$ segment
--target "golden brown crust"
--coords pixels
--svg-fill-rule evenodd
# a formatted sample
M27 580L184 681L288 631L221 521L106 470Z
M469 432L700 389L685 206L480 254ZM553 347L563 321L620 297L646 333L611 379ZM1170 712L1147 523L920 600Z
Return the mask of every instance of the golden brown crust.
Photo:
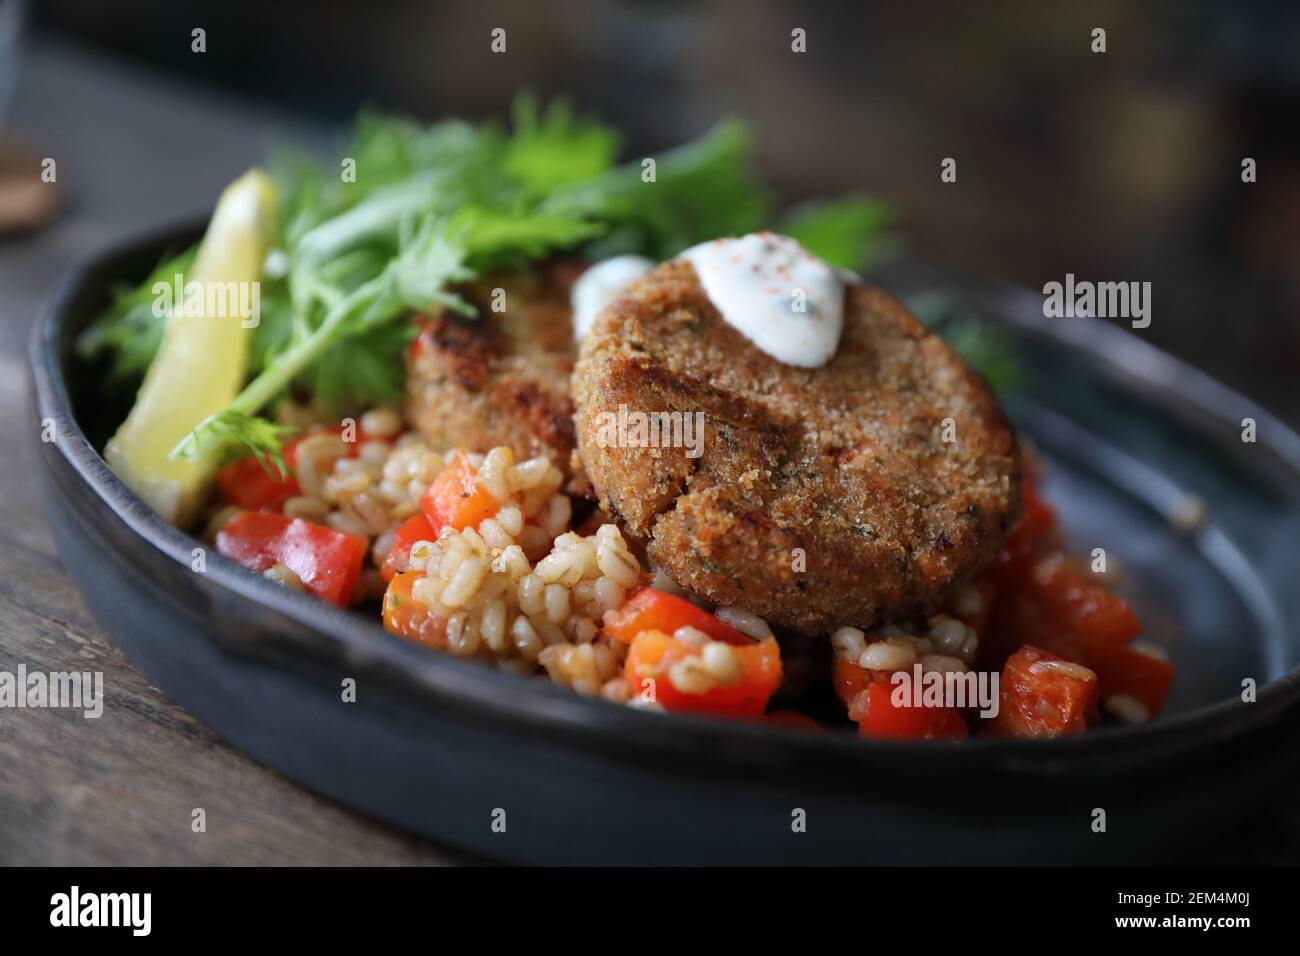
M468 319L443 310L427 319L408 360L407 416L436 448L462 447L484 452L496 446L507 445L521 455L546 454L562 468L567 468L574 445L569 379L574 360L569 293L573 273L555 267L491 276L458 291L478 308L478 316ZM504 312L492 311L495 289L504 290Z
M870 285L852 285L847 292L845 328L837 355L823 368L809 370L781 364L763 353L719 317L688 263L668 263L640 280L601 314L582 348L573 381L579 454L604 507L648 541L649 555L681 585L720 604L737 605L797 631L813 633L933 608L958 581L993 556L1019 506L1019 457L1011 426L982 381L899 304ZM682 448L601 447L599 426L624 405L630 411L705 413L703 454L692 460ZM957 442L943 442L944 419L954 422Z

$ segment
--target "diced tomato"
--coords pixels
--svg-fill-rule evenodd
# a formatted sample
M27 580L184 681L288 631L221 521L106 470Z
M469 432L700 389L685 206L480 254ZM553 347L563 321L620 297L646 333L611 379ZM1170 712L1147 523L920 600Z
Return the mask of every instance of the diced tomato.
M1021 518L1009 533L993 563L992 570L1001 579L1017 579L1032 562L1050 547L1057 522L1055 511L1039 494L1033 481L1025 480L1022 485L1022 495L1023 509Z
M1128 643L1141 633L1141 627L1127 603L1108 589L1091 575L1072 564L1059 551L1039 560L1032 568L1027 583L1034 598L1046 613L1078 640L1085 654L1097 649L1118 647Z
M419 572L404 572L396 575L390 581L383 600L382 615L384 626L389 632L410 641L440 650L446 649L448 645L446 637L446 620L429 614L428 609L412 597L412 585L421 576Z
M1120 694L1136 699L1153 718L1161 710L1174 672L1170 663L1137 652L1127 646L1141 633L1141 626L1129 605L1085 569L1070 561L1056 546L1056 514L1037 492L1032 468L1027 467L1023 486L1024 512L991 566L974 580L978 586L992 585L991 613L982 626L968 620L980 634L979 662L982 669L1010 669L1012 679L1019 673L1013 662L1025 647L1080 665L1093 673L1092 687L1075 689L1095 707L1096 700ZM1081 725L1066 728L1042 732L1075 732ZM1015 727L1002 732L1032 732Z
M1096 712L1099 685L1097 675L1088 668L1032 646L1024 646L1009 658L1001 674L999 712L989 723L990 732L1007 736L1046 737L1083 732Z
M624 672L631 694L651 699L669 711L684 711L732 716L756 716L763 713L771 696L781 684L782 668L778 645L773 639L732 647L732 652L737 656L741 671L739 678L732 684L716 684L702 693L689 693L674 686L669 673L674 664L687 658L701 656L702 648L682 642L658 630L646 630L638 634L630 646Z
M1167 661L1128 647L1099 649L1088 656L1088 666L1095 671L1098 677L1100 693L1103 699L1113 696L1129 696L1141 703L1151 718L1158 715L1163 708L1174 674L1174 666Z
M219 552L261 574L276 564L282 564L294 572L309 592L322 599L343 607L349 603L355 589L367 548L365 539L302 520L265 512L246 511L234 517L218 533L216 543Z
M1008 587L998 593L986 630L981 636L977 656L980 669L999 672L1013 653L1028 644L1042 647L1056 654L1065 657L1077 656L1077 647L1057 622L1049 618L1042 607L1027 589Z
M306 438L320 434L331 433L342 435L344 428L340 426L315 427L285 443L283 447L283 457L287 471L281 472L273 463L269 470L254 455L236 459L217 470L216 482L223 499L229 503L246 510L280 511L288 500L302 494L294 474L297 464L297 448ZM371 439L357 426L354 441L347 443L349 457L356 457L362 445Z
M476 471L465 452L458 451L451 462L439 473L421 499L421 508L431 525L438 530L448 525L458 531L477 525L498 511L500 504L496 498L478 484Z
M282 472L273 463L269 470L254 455L232 461L218 470L216 480L224 500L246 510L279 511L287 500L302 493L294 474L297 465L297 448L305 438L326 430L314 429L285 443L282 449L286 470Z
M391 581L396 574L404 570L410 555L411 547L417 542L423 540L434 541L437 537L437 533L428 519L422 512L417 512L400 525L396 530L394 543L386 557L381 568L381 573L386 581Z
M245 510L260 510L279 511L287 500L300 494L300 489L290 467L289 471L281 474L273 464L270 471L253 455L230 462L217 470L216 481L223 500Z
M764 715L760 718L764 723L789 728L820 732L827 732L820 723L804 714L795 711L783 710Z
M837 658L833 666L833 683L837 695L843 703L847 706L864 690L876 681L874 672L849 661L845 661Z
M897 704L894 699L895 686L888 682L880 681L868 684L852 701L850 716L858 721L858 735L862 737L917 740L928 739L959 741L966 739L970 730L956 707L921 707Z
M1084 655L1105 649L1123 646L1140 634L1141 627L1128 604L1089 573L1074 565L1058 550L1046 554L1026 569L1022 577L1004 585L996 603L997 620L989 629L996 641L1009 633L1020 642L1007 649L1012 651L1024 643L1036 644L1063 656Z
M631 643L644 631L659 631L671 635L680 627L691 626L707 634L711 639L742 647L755 644L755 640L684 599L646 586L636 591L618 608L605 613L603 622L606 633L625 643Z

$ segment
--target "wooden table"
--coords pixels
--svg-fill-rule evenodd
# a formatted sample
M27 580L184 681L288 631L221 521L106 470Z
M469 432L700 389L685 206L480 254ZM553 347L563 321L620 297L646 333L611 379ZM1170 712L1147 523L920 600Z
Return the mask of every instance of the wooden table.
M56 226L28 239L0 243L0 449L0 671L102 670L107 701L102 718L87 721L78 713L54 709L0 711L0 864L366 864L471 862L465 854L429 843L315 796L235 751L162 696L99 631L62 569L42 511L30 461L31 425L24 409L27 331L39 303L66 266L127 234L171 222L206 209L224 184L261 157L270 133L321 145L321 130L197 90L180 90L124 68L48 43L30 48L11 120L43 153L55 157L68 208ZM1193 861L1204 863L1300 862L1300 791L1279 794L1278 806ZM207 833L191 833L191 810L201 805L207 812Z

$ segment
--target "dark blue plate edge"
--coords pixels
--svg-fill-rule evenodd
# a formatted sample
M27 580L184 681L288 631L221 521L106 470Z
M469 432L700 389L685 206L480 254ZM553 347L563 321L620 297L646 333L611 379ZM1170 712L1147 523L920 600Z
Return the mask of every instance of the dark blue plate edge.
M1254 704L1230 700L1155 724L1045 741L978 739L961 744L866 741L844 734L820 735L747 723L652 715L588 700L538 681L524 681L495 669L420 650L387 635L377 623L272 585L215 553L209 557L208 577L247 601L311 626L337 654L324 655L326 664L342 660L375 667L374 676L397 695L416 706L432 694L441 705L452 704L483 719L533 733L562 734L575 746L591 745L605 754L612 748L637 761L667 757L715 766L714 761L728 761L737 773L793 762L823 764L853 787L857 771L928 777L997 766L1017 774L1051 774L1075 770L1101 776L1140 775L1181 760L1196 761L1199 750L1229 745L1277 721L1300 718L1300 667L1262 687ZM72 415L62 374L61 316L88 277L111 262L195 232L193 228L165 230L101 253L68 272L43 308L31 334L32 404L35 419L54 418L60 439L40 448L43 454L60 456L109 510L143 543L162 553L188 571L194 539L160 519L114 475L83 434ZM1175 402L1221 424L1228 419L1204 403L1207 382L1215 397L1286 437L1281 448L1270 445L1293 486L1300 486L1300 438L1252 402L1122 330L1106 326L1086 340L1059 333L1066 326L1032 322L1021 307L1012 312L1026 328L1067 345L1121 381L1129 374L1115 359L1134 344L1159 365L1163 380L1196 381L1201 388ZM1223 441L1192 413L1184 423L1212 440ZM236 652L285 659L275 648L240 646ZM757 762L746 768L746 754ZM289 656L305 649L294 645Z

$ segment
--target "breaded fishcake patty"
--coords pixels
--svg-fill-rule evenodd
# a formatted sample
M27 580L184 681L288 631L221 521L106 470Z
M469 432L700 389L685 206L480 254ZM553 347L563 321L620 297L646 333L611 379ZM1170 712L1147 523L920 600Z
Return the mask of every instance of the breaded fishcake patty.
M469 319L444 310L428 318L411 350L407 378L407 416L435 448L461 447L484 452L496 446L509 446L520 456L545 454L566 470L574 443L569 379L575 359L569 293L578 269L550 263L534 270L489 276L458 292L478 308L478 316ZM504 311L493 311L494 302L504 303Z
M603 506L632 533L646 538L649 556L682 586L718 604L735 605L799 632L816 633L931 609L958 582L994 555L1019 507L1019 456L1010 424L982 380L898 303L870 285L850 284L846 293L844 330L837 354L823 368L805 369L782 364L762 352L721 318L688 262L664 264L634 284L602 312L582 346L573 381L579 454ZM611 429L622 407L624 423L632 413L704 413L704 437L698 458L681 447L626 447L643 436L631 428Z

